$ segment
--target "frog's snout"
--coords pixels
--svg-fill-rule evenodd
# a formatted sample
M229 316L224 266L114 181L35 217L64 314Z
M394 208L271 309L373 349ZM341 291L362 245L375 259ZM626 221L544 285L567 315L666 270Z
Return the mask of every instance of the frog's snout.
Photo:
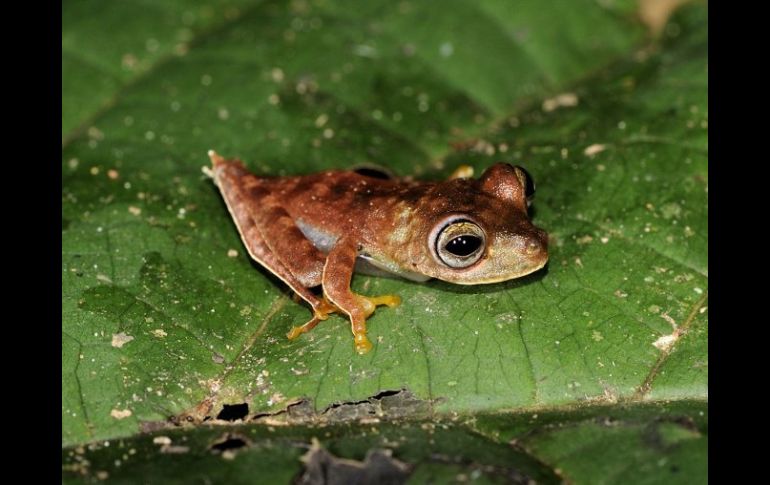
M537 248L539 252L541 252L547 256L548 242L548 234L543 230L536 228L537 240Z
M538 240L534 239L530 239L525 245L524 252L528 255L533 255L538 253L543 250L542 244Z
M548 237L546 232L536 228L532 233L520 236L516 238L516 248L519 253L528 256L539 256L541 255L547 258L547 247Z

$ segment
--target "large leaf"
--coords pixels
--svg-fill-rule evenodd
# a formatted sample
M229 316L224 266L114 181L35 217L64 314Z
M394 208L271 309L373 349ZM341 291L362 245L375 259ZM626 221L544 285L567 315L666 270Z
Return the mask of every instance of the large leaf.
M647 47L643 29L628 6L582 1L555 3L490 1L448 3L439 9L430 3L358 2L226 2L213 9L177 2L158 7L128 4L109 11L90 1L64 5L63 66L63 446L132 436L173 415L196 421L216 416L225 404L248 403L250 416L279 411L301 399L318 413L334 404L360 402L386 391L408 389L420 403L418 416L470 416L481 411L499 419L503 410L556 410L622 401L680 400L691 415L707 397L707 36L705 7L688 8L669 28L659 53ZM284 339L287 330L310 316L273 277L249 261L215 187L199 173L209 148L244 160L256 173L301 173L374 162L401 174L441 179L460 163L471 163L479 172L497 159L525 165L539 184L533 220L551 234L548 269L519 280L479 288L356 276L353 287L364 294L399 293L405 302L397 309L380 309L368 322L375 349L365 356L355 355L347 321L335 316L295 342ZM601 441L607 430L576 427L574 433L549 433L526 448L538 459L586 481L585 465L568 456L567 443Z
M291 483L291 479L323 469L328 483L354 483L350 479L338 482L332 479L351 472L370 479L361 483L384 483L383 477L408 475L409 483L457 483L471 480L475 483L558 483L567 477L579 483L706 483L707 431L702 404L590 408L577 412L546 411L539 414L477 415L473 421L440 419L425 423L407 421L385 422L376 427L334 424L318 429L300 426L278 427L243 425L225 428L214 426L187 431L172 430L65 450L64 461L69 477L110 478L112 483L136 483L138 476L146 483ZM398 475L386 460L367 459L367 454L390 449L404 470ZM320 448L327 457L316 465L309 457ZM304 470L300 461L304 455L308 464Z

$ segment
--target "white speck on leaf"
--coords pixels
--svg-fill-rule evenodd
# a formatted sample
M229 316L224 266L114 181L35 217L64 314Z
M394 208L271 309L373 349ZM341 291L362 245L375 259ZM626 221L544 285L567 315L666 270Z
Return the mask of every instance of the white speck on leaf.
M679 338L678 332L674 332L674 333L667 335L662 336L657 339L653 344L654 346L662 351L668 351Z
M551 98L547 99L543 101L542 106L542 110L546 112L551 112L561 107L573 107L578 105L579 100L578 96L574 93L563 93Z
M280 68L276 67L271 70L271 77L274 82L279 83L283 81L285 76L283 70Z
M121 333L113 334L112 339L111 346L118 348L122 348L122 346L131 341L134 340L134 337L126 334L123 332L119 332Z
M315 122L315 126L319 128L323 127L328 121L330 117L326 114L321 114L316 118Z
M129 409L121 410L116 409L112 409L110 413L111 417L112 417L119 420L124 419L131 416L133 412Z
M378 57L377 49L371 46L367 45L360 44L353 47L353 52L356 56L368 58L374 58Z
M592 157L606 149L606 145L602 144L592 144L584 149L584 154L587 156Z

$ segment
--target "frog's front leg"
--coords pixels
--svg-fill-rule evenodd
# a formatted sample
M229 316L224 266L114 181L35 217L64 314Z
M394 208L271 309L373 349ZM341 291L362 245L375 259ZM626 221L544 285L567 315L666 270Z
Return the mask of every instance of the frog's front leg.
M460 165L451 173L447 180L460 179L468 179L473 177L474 171L473 167L469 165Z
M358 252L357 244L353 241L348 239L343 239L336 244L329 253L324 267L322 281L324 297L334 305L349 316L356 350L360 354L366 353L373 347L366 335L366 320L374 311L377 305L397 306L400 302L400 298L395 295L385 295L374 297L367 297L353 293L350 288L350 284Z

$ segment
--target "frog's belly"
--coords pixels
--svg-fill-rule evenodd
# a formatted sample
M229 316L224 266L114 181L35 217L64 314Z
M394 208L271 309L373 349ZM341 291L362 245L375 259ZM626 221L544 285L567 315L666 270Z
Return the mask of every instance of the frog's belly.
M412 281L423 282L431 279L430 277L422 274L409 271L399 270L401 271L393 271L381 265L369 255L363 254L364 255L359 255L356 261L355 271L359 273L376 276L382 276L391 277L395 276L407 279Z
M382 276L391 277L395 276L418 282L428 281L430 277L422 274L400 269L395 271L389 268L368 255L363 254L358 256L356 261L355 272L376 276ZM315 247L325 254L328 254L337 242L338 237L309 224L298 218L295 222L302 233Z

